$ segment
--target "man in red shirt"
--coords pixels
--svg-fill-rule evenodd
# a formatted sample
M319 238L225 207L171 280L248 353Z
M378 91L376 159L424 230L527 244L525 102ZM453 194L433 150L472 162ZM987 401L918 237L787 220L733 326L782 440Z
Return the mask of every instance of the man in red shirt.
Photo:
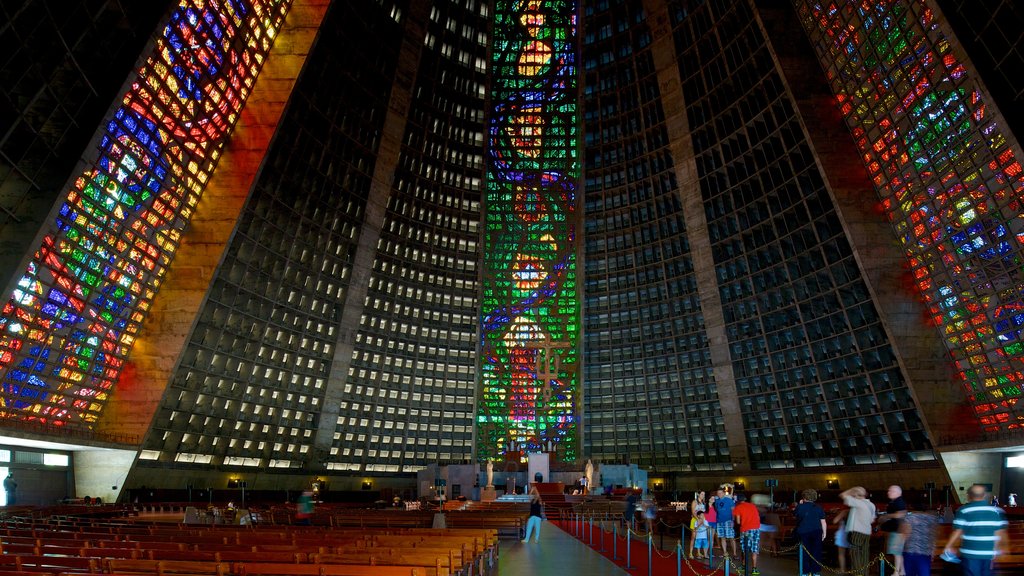
M733 511L734 521L740 533L740 543L742 552L750 552L750 560L751 576L759 576L760 572L757 567L757 559L759 551L760 533L760 520L759 511L756 506L746 500L745 495L739 494L735 497L738 502Z

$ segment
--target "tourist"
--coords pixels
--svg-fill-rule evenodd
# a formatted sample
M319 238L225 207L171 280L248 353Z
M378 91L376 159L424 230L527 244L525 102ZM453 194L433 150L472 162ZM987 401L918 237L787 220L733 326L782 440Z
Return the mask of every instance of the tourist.
M907 515L907 508L902 495L902 488L897 485L893 485L888 488L887 495L890 501L886 509L886 513L878 516L876 520L879 524L879 529L887 534L886 545L886 553L893 556L894 576L903 576L903 536L900 530L902 519Z
M813 489L805 489L802 493L802 498L794 512L797 523L795 530L798 539L804 551L803 574L809 574L813 576L820 576L821 568L821 561L823 557L822 545L827 529L824 510L816 502L818 495L817 491Z
M702 511L706 511L707 507L705 501L705 491L699 491L694 493L694 498L691 503L690 508L691 515L695 513L699 510Z
M903 566L906 576L930 576L931 563L935 545L936 530L938 525L938 518L936 514L922 510L920 506L914 506L912 511L908 511L900 524L900 532L903 538Z
M737 503L732 514L740 533L740 544L744 555L749 554L750 576L759 576L760 572L757 565L760 543L761 524L759 510L755 505L747 501L745 495L739 493L736 498Z
M877 510L875 506L867 497L867 490L860 486L855 486L839 494L843 501L850 509L846 521L846 533L851 559L853 573L864 575L869 562L870 554L870 537L872 530L872 524L875 518Z
M956 543L962 540L959 551L964 576L991 576L993 560L997 554L1007 552L1008 544L1006 515L1000 508L990 505L987 499L987 489L984 485L976 484L970 487L967 494L969 502L957 509L953 523L954 529L944 547L946 556L956 554Z
M694 537L691 541L691 545L689 557L694 559L694 548L696 548L696 558L701 558L706 559L709 557L710 545L710 530L704 511L698 510L691 520L691 531Z
M710 550L714 548L717 531L717 512L715 506L717 499L717 495L713 495L708 499L707 506L707 510L705 516L709 528L709 532L708 536L709 540L709 556L710 554Z
M646 530L648 535L653 534L654 521L655 521L657 513L657 505L654 499L643 500L642 509L642 513L645 523Z
M848 552L849 546L846 529L846 518L849 512L849 508L844 508L835 515L832 520L832 524L837 526L834 536L834 540L837 551L837 559L839 572L846 572Z
M311 525L314 508L313 494L311 490L306 490L301 493L298 500L296 518L298 525Z
M735 503L731 495L731 484L726 484L717 491L715 504L717 520L716 532L721 544L723 554L729 555L729 545L731 542L731 548L732 556L736 557L736 550L735 533L733 519L733 511Z
M532 533L534 536L534 543L539 542L539 538L542 520L544 519L543 503L538 490L535 486L530 491L530 513L524 536L522 542L527 543L530 539Z
M635 492L631 488L627 496L623 519L628 529L632 529L637 507L637 497Z
M6 495L6 505L14 505L16 502L16 492L17 484L13 477L13 473L9 473L7 477L4 480L3 484Z
M694 555L695 542L697 537L694 527L698 512L702 513L706 511L705 496L705 491L694 492L694 498L690 505L691 523L691 534L689 546L689 557L693 559ZM706 519L704 519L704 526L707 527Z

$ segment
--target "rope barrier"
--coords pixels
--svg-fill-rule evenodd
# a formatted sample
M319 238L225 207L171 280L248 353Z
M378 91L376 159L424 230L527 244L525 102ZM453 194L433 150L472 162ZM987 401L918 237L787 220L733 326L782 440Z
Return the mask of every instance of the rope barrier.
M890 566L893 570L895 575L895 567L886 557L884 553L879 553L875 558L871 560L861 570L855 569L845 570L835 569L827 565L819 560L818 563L823 572L835 575L842 575L865 574L877 564L885 564ZM795 549L799 548L799 553L801 562L800 569L802 572L802 556L805 553L811 556L810 552L800 543L789 549ZM885 570L880 566L880 576L885 576Z
M633 570L638 567L632 565L632 542L634 538L646 540L648 557L648 576L652 573L654 555L666 560L676 555L677 576L682 576L682 566L685 565L690 572L697 576L714 576L718 574L729 576L731 571L735 569L738 574L743 574L748 563L724 553L721 559L715 557L713 544L709 549L706 562L698 561L706 559L689 557L685 552L685 530L681 532L680 540L673 549L663 553L661 549L654 546L654 530L637 530L632 522L626 522L623 536L626 540L625 570ZM623 519L621 515L588 516L577 512L571 519L574 535L596 549L594 542L594 525L596 520L598 527L601 553L607 551L604 539L605 523L611 520L612 550L612 560L617 561L621 559L618 555L618 545L619 527ZM840 570L818 561L822 571L832 576L850 576L867 574L878 564L879 576L886 576L886 564L892 569L892 574L896 575L895 566L883 553L879 553L860 569ZM780 555L796 551L798 556L798 571L803 572L803 554L811 554L800 541L791 546L774 548L773 554ZM672 525L660 520L661 524L671 529L677 528L686 524Z

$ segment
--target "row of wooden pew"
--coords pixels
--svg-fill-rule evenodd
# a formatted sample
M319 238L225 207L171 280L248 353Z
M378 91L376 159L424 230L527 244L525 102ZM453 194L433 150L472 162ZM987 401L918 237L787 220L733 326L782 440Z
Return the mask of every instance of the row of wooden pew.
M486 576L496 570L498 550L497 531L488 529L389 529L385 528L333 529L294 527L181 526L133 523L129 524L94 522L75 526L9 523L0 525L0 576L26 576L44 574L106 574L156 576L242 576L250 574L264 576L345 576L349 575Z
M450 511L444 514L445 524L447 528L462 528L495 529L501 537L521 538L529 515L528 505L493 509L481 511L471 509ZM427 511L380 510L345 511L344 513L336 512L331 515L330 525L336 527L384 528L403 528L430 527L434 525L436 512Z

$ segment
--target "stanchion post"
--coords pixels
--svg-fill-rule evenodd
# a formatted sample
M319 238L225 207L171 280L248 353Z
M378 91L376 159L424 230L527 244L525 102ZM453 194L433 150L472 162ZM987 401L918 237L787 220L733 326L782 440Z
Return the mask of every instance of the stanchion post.
M682 543L678 544L676 549L677 561L677 572L676 576L682 576L682 553L683 555Z
M625 569L630 570L634 568L631 564L631 529L627 528L626 541L627 552L626 553L626 564Z
M599 534L600 542L601 546L599 552L605 552L606 550L604 534L604 530L603 526L605 519L602 519L599 528Z
M798 563L799 573L801 576L806 573L803 569L804 565L804 550L802 545L799 545L798 550Z
M613 523L613 560L618 560L617 551L617 529L618 523L617 521Z
M589 520L589 544L592 548L594 543L593 538L593 526L594 520L592 515Z
M648 576L652 576L652 551L653 539L650 530L647 535L648 569L647 573Z
M885 573L886 561L884 553L880 553L880 562L879 575L881 576L885 576Z
M731 574L730 565L730 556L727 554L723 553L725 557L725 576L727 576Z

